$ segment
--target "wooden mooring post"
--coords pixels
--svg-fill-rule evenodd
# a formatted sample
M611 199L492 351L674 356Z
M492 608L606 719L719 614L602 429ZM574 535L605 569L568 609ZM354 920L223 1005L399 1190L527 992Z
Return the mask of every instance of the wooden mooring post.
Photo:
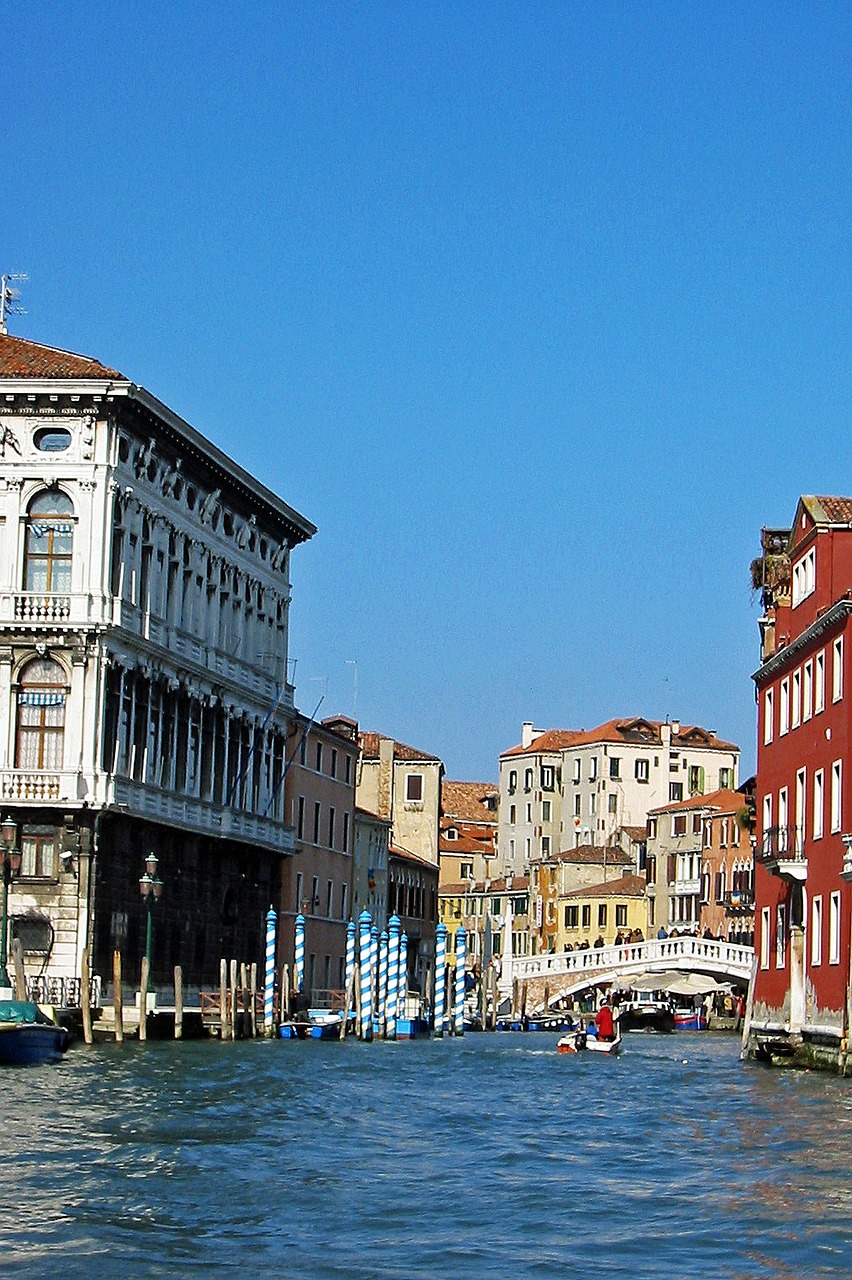
M174 1030L174 1038L177 1040L182 1039L183 1029L183 992L182 969L180 965L176 965L174 970L175 1013Z
M81 1008L84 1042L88 1045L93 1044L92 1019L91 1015L90 994L90 950L87 946L83 951L81 959Z
M143 958L141 966L140 987L139 1022L138 1035L140 1042L145 1042L147 1038L148 994L149 972L149 963L147 956Z
M252 1038L256 1038L258 1033L257 1022L257 981L258 967L256 962L253 962L250 967L250 1028Z
M228 1027L228 991L227 962L223 957L220 961L220 981L219 985L220 1003L220 1039L225 1040L229 1036Z
M15 999L19 1001L26 1001L26 982L24 969L22 944L19 938L15 938L12 943L12 954L15 982Z
M114 1021L114 1035L116 1043L123 1043L124 1038L123 1017L122 961L120 951L116 948L113 955L113 999Z
M232 1041L236 1039L237 1031L237 963L236 959L231 959L230 964L229 998L230 1008L230 1037Z

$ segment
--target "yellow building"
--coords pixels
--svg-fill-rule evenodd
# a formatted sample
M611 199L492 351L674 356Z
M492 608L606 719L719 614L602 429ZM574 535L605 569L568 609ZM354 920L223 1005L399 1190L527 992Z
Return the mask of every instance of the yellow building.
M629 874L614 880L574 890L560 896L558 902L556 951L588 946L592 947L602 939L604 945L613 945L618 935L644 929L646 921L645 878Z

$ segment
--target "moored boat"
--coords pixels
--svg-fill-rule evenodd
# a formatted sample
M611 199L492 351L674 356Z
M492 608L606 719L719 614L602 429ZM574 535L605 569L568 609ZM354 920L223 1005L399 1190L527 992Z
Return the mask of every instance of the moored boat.
M68 1030L55 1022L32 1001L5 1000L0 1002L0 1065L27 1065L58 1062L72 1041Z
M700 1008L675 1008L673 1014L675 1031L702 1031L707 1029L708 1024L704 1010Z
M560 1038L557 1044L557 1052L564 1054L575 1054L589 1051L603 1054L616 1055L621 1051L622 1037L619 1030L614 1039L604 1039L578 1029L578 1030Z

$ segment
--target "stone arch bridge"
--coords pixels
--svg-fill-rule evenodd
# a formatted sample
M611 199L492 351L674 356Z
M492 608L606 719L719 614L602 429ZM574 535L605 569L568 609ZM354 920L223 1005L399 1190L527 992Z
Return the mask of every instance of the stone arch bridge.
M504 963L500 984L502 996L511 997L518 983L516 997L520 1003L524 986L526 990L525 1005L530 1013L554 1006L564 998L579 995L596 987L623 982L627 986L631 977L655 973L697 973L710 976L719 981L746 985L751 977L755 949L722 941L691 936L683 936L585 950L514 958Z

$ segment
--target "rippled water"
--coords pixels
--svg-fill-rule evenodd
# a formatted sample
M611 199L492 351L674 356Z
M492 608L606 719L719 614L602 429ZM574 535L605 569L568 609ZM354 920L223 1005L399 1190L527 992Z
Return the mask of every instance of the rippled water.
M829 1076L779 1073L741 1064L733 1037L630 1035L621 1059L558 1056L553 1035L495 1035L453 1041L366 1045L311 1042L136 1044L73 1049L61 1066L4 1071L4 1102L0 1271L3 1276L140 1277L219 1275L318 1277L786 1277L852 1275L852 1085Z

